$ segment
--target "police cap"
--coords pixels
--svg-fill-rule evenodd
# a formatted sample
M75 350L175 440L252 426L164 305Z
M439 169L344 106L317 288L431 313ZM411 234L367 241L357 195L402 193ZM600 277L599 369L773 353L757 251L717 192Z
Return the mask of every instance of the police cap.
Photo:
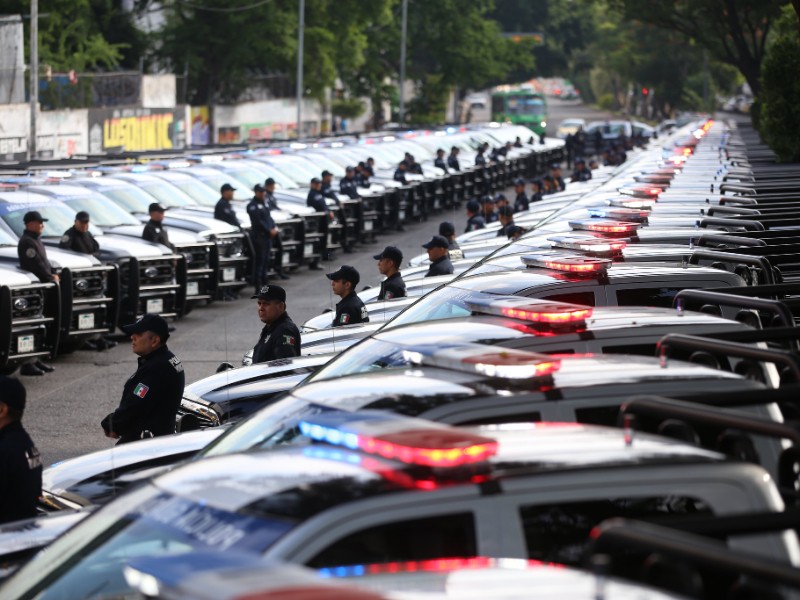
M84 211L78 211L80 212L76 213L75 220L76 220L83 223L91 221L90 220L90 216L88 212Z
M444 237L439 235L434 235L430 241L421 246L426 249L435 248L449 249L449 244L448 240Z
M30 211L26 212L23 218L24 223L26 224L30 222L39 222L43 223L48 221L48 219L42 217L38 211Z
M326 274L327 278L333 281L338 280L350 281L354 287L360 282L360 274L354 267L347 265L342 265L338 270L332 273Z
M286 301L286 292L283 287L276 285L264 285L259 289L257 294L253 295L251 299L257 299L266 301L269 300L276 300L285 303Z
M447 237L455 234L455 225L451 222L446 221L439 224L439 235Z
M4 375L0 375L0 400L10 408L19 411L24 411L26 403L26 391L24 386L18 379L10 377Z
M399 267L402 263L403 259L403 255L401 251L397 247L393 246L386 246L380 254L374 255L374 260L380 260L385 258L394 261Z
M160 337L162 342L166 342L169 336L169 328L165 319L158 314L150 313L146 313L137 319L134 323L120 327L126 335L139 334L148 331L154 333Z

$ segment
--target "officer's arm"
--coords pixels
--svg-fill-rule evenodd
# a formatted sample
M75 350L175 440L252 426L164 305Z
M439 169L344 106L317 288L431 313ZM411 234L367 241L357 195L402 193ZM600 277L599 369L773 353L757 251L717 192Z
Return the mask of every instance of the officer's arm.
M21 265L26 264L28 268L22 267L35 275L41 282L49 282L54 280L51 268L47 259L38 255L37 249L31 244L26 247L20 246L19 256ZM23 253L25 258L27 260L23 260Z
M92 245L92 253L95 254L99 252L99 244L95 238L90 234L90 238Z
M142 234L142 238L146 241L152 242L156 241L156 233L154 229L148 225L146 225L143 230Z
M162 369L150 369L136 376L132 390L124 395L118 408L108 417L108 430L123 436L129 433L135 433L135 428L141 425L141 420L154 411L157 403L165 400L160 397L167 385L165 380L167 373Z
M287 329L281 331L274 350L274 354L277 359L284 358L290 358L299 356L298 348L300 347L300 341L299 332L296 336L291 330Z
M62 237L59 242L59 248L69 250L71 250L72 241L72 237L69 232L65 232L65 233Z

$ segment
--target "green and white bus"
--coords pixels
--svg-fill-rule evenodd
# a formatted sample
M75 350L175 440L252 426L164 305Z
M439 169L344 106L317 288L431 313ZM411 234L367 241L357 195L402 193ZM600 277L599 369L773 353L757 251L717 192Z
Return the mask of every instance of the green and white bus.
M527 126L538 134L544 134L547 123L547 105L544 95L530 90L516 89L507 91L496 91L492 93L492 119L496 121L510 122Z

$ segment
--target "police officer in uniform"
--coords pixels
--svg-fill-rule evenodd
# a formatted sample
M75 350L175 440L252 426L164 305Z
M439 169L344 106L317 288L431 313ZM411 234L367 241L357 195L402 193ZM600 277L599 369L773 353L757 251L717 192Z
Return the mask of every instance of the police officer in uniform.
M454 268L449 257L449 244L446 238L436 235L427 243L421 246L427 250L429 259L431 262L429 269L425 275L427 277L441 275L453 274Z
M591 170L587 168L584 158L579 157L575 159L575 169L571 175L570 182L583 182L588 181L592 179L592 174Z
M20 380L0 375L0 524L36 517L37 513L37 499L41 495L42 479L42 464L39 452L21 423L26 403L26 391Z
M370 174L365 162L362 161L358 163L356 172L355 177L356 186L363 188L369 188L371 184L369 180L370 178Z
M75 217L74 225L64 233L59 243L60 248L84 254L96 256L99 252L99 245L89 230L90 220L90 216L88 212L84 211L79 211Z
M328 227L329 223L334 219L334 214L328 207L325 198L321 192L321 180L315 177L310 180L310 189L307 196L307 205L316 211L327 214L328 218L324 223L324 230L327 238ZM319 259L313 259L309 266L309 270L321 270L319 263Z
M521 178L517 178L514 182L514 187L516 195L514 203L514 211L517 212L528 211L530 202L525 192L525 181Z
M482 215L485 223L487 224L492 223L497 221L497 214L495 210L495 200L489 195L484 195L481 200L482 204Z
M460 250L460 246L456 240L455 231L455 227L453 223L445 221L439 224L438 234L448 240L449 247L448 245L449 250Z
M18 256L21 268L35 275L41 282L46 283L50 282L59 283L60 279L58 275L54 274L48 259L45 247L41 240L41 235L44 229L44 224L48 219L44 219L38 211L28 211L23 218L25 228L18 243ZM38 359L26 362L21 366L20 373L27 376L40 376L47 372L53 372L55 368Z
M378 261L378 268L380 273L387 277L381 283L381 288L377 300L385 300L406 297L406 287L399 270L402 264L403 258L402 252L396 246L386 246L384 250L373 258Z
M375 175L374 164L375 166L375 161L373 157L368 157L366 161L366 167L365 167L370 177L374 177Z
M553 185L554 186L553 193L558 192L564 191L566 189L566 185L562 176L561 171L561 166L557 163L552 163L550 169L550 173L549 178Z
M401 161L398 165L398 167L394 174L393 179L399 182L403 185L407 185L408 183L406 177L408 164L404 161Z
M481 204L476 200L473 199L466 203L466 211L468 219L466 225L465 232L474 231L485 228L486 224L481 212Z
M497 237L510 237L511 233L511 228L515 226L513 218L514 212L510 206L502 206L498 211L498 217L501 227L497 233Z
M165 245L174 251L174 247L169 241L167 232L163 224L164 215L166 208L156 202L150 204L148 210L150 219L145 225L142 235L144 240Z
M436 157L434 161L434 166L439 168L443 170L446 175L449 171L447 165L444 158L445 153L444 149L439 148L436 152Z
M266 189L257 183L254 187L254 196L247 205L246 209L251 221L251 240L254 249L253 266L253 281L256 295L262 286L268 283L269 263L272 239L276 236L278 231L274 221L271 216L270 211L265 202Z
M327 274L326 277L330 280L333 293L342 299L337 303L332 326L337 327L350 324L369 322L367 310L363 303L356 293L355 289L360 280L360 275L354 267L347 265L342 265L336 272Z
M253 351L252 363L261 363L278 359L300 356L301 346L301 338L299 330L286 311L286 293L283 287L275 285L265 285L251 299L257 299L259 319L265 324Z
M327 170L323 170L321 174L322 180L320 191L325 198L329 198L334 201L338 205L340 204L339 199L337 195L333 189L332 182L333 174Z
M346 166L346 176L340 180L340 193L341 193L347 196L351 199L356 199L360 198L357 188L357 184L355 178L355 168L351 166Z
M283 269L283 247L280 229L278 229L278 233L272 238L272 244L275 249L275 257L277 264L275 271L278 278L284 280L290 279L290 277ZM276 183L274 179L270 177L265 180L264 187L266 191L265 202L271 212L279 210L278 204L274 194Z
M458 159L458 155L460 151L459 147L453 146L448 157L447 161L447 165L451 168L456 171L460 171L460 164Z
M118 444L174 433L176 416L184 390L185 376L181 361L168 349L166 343L169 337L168 323L160 315L146 313L134 323L120 328L131 338L132 351L138 355L138 369L125 383L120 403L117 409L102 420L101 425L107 437L118 439Z
M214 214L214 218L223 221L241 229L241 225L231 204L233 197L233 193L237 189L228 183L221 185L220 191L221 197L215 207Z

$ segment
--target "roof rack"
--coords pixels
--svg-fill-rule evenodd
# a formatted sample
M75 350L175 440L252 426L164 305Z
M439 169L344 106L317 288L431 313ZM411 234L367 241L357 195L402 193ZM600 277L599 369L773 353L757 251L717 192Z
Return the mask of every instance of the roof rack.
M793 315L787 306L782 301L762 298L745 298L732 294L709 290L691 289L679 290L673 299L673 308L688 308L687 304L696 303L711 304L734 307L741 309L749 309L772 312L786 327L794 325Z
M719 262L733 262L758 269L764 280L763 283L772 284L777 283L772 265L766 258L759 256L750 256L745 254L730 252L726 250L706 250L695 250L689 258L689 264L700 264L701 259Z

